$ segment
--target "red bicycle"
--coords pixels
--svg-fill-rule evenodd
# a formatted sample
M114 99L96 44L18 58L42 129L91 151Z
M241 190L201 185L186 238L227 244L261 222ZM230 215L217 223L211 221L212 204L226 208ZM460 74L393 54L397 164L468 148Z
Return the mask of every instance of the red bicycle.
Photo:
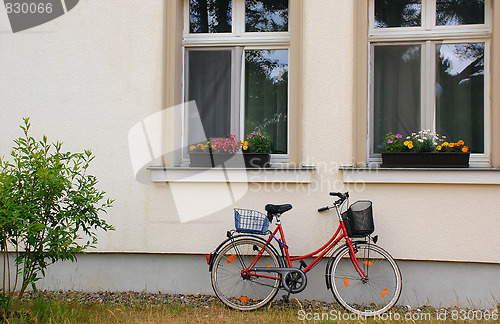
M286 301L291 293L298 293L304 290L307 284L307 273L343 239L346 242L332 253L327 264L325 274L327 288L331 290L335 298L345 309L362 316L373 316L384 313L395 305L401 293L402 281L399 267L389 253L375 244L378 237L370 237L374 230L371 201L357 201L342 213L343 206L348 201L349 193L332 192L330 195L340 198L331 205L318 209L319 212L335 209L339 219L338 228L328 242L315 251L303 256L291 257L280 220L282 214L292 209L292 205L266 205L267 216L256 211L243 209L235 209L235 219L236 231L227 231L227 238L207 258L213 289L220 300L229 307L239 310L254 310L267 304L275 297L279 289L284 289L288 294L283 297ZM273 232L268 230L269 225L276 218L276 227ZM308 266L303 260L317 255ZM293 267L292 262L299 262L299 267ZM280 254L272 242L277 242Z

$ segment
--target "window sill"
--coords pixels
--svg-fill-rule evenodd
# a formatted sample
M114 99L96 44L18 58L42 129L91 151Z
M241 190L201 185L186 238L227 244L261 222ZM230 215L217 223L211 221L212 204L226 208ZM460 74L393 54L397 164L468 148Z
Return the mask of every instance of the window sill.
M151 172L151 180L156 183L175 182L206 182L215 183L219 182L250 183L311 183L311 173L315 170L314 166L301 167L297 168L289 167L277 167L262 169L228 168L218 168L172 167L151 166L147 169Z
M403 183L426 184L500 184L500 168L369 168L341 167L342 175L344 183Z

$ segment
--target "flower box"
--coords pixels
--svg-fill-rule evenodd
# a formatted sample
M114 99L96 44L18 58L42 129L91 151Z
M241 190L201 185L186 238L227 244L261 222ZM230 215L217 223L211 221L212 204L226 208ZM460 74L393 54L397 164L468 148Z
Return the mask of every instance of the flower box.
M208 152L189 152L190 160L190 167L213 167L213 164L211 154Z
M243 159L240 156L238 159L237 153L228 153L212 152L213 163L215 167L216 167L224 165L224 167L233 167L231 168L243 167L244 165Z
M382 153L382 167L391 168L463 168L467 168L469 165L469 161L470 153L450 152L398 152L390 153Z
M243 159L232 159L237 154L212 152L213 153L205 152L189 152L190 160L190 167L215 167L220 166L224 164L225 167L243 167L244 164Z
M224 153L214 152L210 153L206 152L189 152L190 160L190 167L215 167L223 165L226 167L237 168L264 168L270 166L270 153L243 153L245 154L237 153Z
M243 155L246 168L265 168L270 166L270 154L268 153L244 153Z

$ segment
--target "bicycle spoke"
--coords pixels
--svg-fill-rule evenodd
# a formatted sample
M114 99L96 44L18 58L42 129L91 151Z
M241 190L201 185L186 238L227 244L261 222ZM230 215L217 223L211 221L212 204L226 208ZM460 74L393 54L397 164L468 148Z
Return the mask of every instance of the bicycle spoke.
M357 250L356 257L361 268L368 278L362 278L355 269L349 257L349 249L342 250L334 261L331 274L332 278L332 291L335 297L343 307L351 311L362 315L369 316L382 313L389 309L396 303L401 291L401 279L399 271L396 264L387 252L376 246L364 243L357 245Z
M246 275L242 275L242 270L245 270L255 260L255 267L280 267L278 257L270 248L266 248L258 259L255 259L260 250L265 245L259 241L248 238L234 241L221 250L214 262L212 273L212 284L217 295L224 303L230 307L241 310L248 310L255 309L264 305L273 299L279 288L279 279L274 279L255 276L251 274Z

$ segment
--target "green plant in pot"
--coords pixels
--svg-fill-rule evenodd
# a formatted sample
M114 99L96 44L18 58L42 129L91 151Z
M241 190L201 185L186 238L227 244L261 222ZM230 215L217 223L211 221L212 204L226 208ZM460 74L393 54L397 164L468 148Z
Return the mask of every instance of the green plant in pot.
M252 131L246 138L246 140L241 142L242 150L244 154L245 164L247 168L259 168L268 167L269 165L271 148L272 144L269 136L266 132L260 131Z

